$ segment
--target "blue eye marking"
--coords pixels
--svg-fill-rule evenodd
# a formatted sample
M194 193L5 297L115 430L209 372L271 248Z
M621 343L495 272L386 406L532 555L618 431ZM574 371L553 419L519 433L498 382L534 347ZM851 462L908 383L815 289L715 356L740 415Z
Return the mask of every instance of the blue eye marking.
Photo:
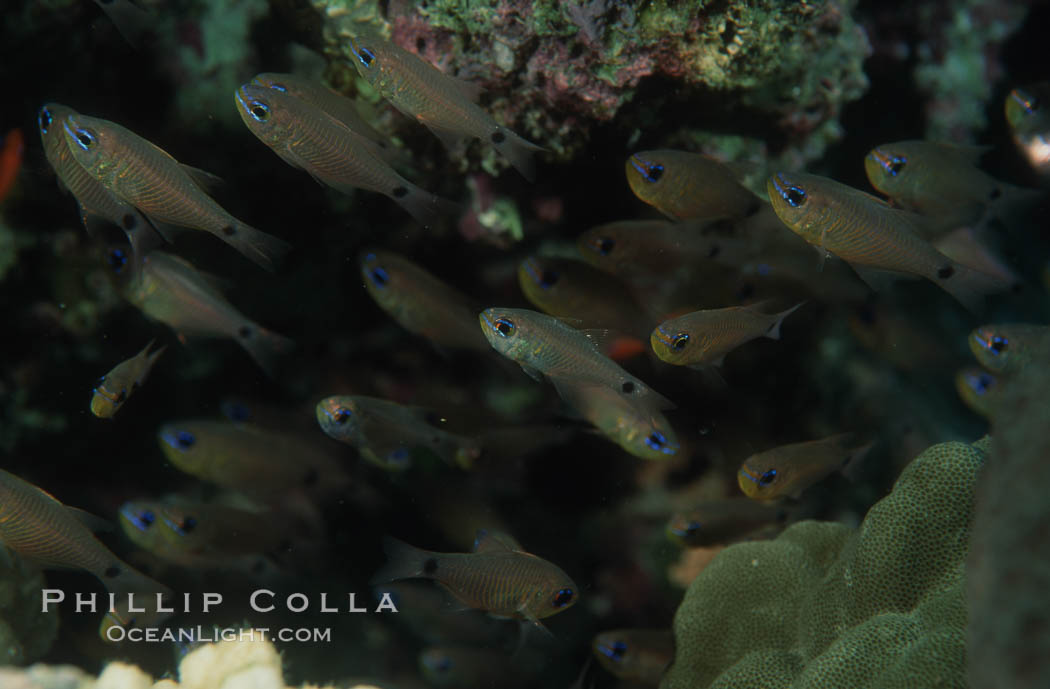
M172 528L179 534L184 536L194 530L197 525L197 520L189 515L181 524L171 524Z
M630 159L631 164L642 176L645 180L651 183L655 183L661 178L665 168L660 164L648 163L634 154Z
M530 258L524 262L525 271L532 280L543 289L548 289L555 285L560 279L560 275L557 271L549 270L541 270L535 260Z
M610 659L618 662L622 660L627 651L627 645L622 641L616 641L606 645L598 645L597 650Z
M389 282L389 275L382 267L376 267L368 272L368 277L377 288L385 288Z
M758 483L760 486L764 486L768 485L774 481L777 475L777 469L770 469L762 474L758 479Z
M805 190L799 187L790 185L784 179L781 173L777 173L772 179L774 187L781 197L791 206L797 208L804 204L806 199L806 194Z
M676 453L678 448L677 444L669 443L666 437L658 431L655 431L645 438L645 444L652 449L663 453L664 454L672 455Z
M89 151L96 141L95 137L88 129L79 128L74 131L70 129L68 123L64 123L64 129L73 141L81 148L85 151Z
M155 515L151 510L146 510L139 514L131 510L131 508L126 506L121 511L124 516L137 528L142 531L146 531L155 521Z
M326 412L330 419L337 424L343 424L354 415L351 410L345 407L339 407L330 412Z
M502 337L509 337L515 331L516 327L512 321L506 318L498 318L492 325L493 330Z
M275 83L270 85L270 89L271 88L280 92L287 92L287 88L284 85Z
M121 273L126 266L128 261L127 253L122 249L111 249L107 255L107 259L110 266L117 274Z
M978 375L968 375L965 380L969 386L978 396L982 396L988 392L995 384L995 379L987 373L983 373Z
M38 115L38 121L40 129L44 134L48 133L49 128L53 121L53 117L49 109L45 107L42 107Z
M768 264L762 263L757 266L757 271L760 276L768 276L771 272L772 268Z
M553 600L553 607L559 608L569 604L573 598L574 594L573 590L569 588L563 588L558 591Z
M375 59L375 55L369 48L361 48L354 52L360 63L367 68L370 68Z
M195 436L191 432L179 430L173 433L164 433L161 438L171 447L178 450L183 450L191 448L196 442Z

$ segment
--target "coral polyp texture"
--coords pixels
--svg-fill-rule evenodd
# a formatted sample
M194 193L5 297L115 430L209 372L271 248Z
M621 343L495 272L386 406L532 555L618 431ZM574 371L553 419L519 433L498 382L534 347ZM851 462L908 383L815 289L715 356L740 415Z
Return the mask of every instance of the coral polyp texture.
M950 442L929 447L903 471L891 493L873 506L857 530L838 523L807 521L793 525L774 541L741 543L727 548L694 580L674 618L676 657L661 683L662 689L761 687L801 689L923 687L966 687L966 640L965 561L974 514L974 492L985 453L978 445Z
M806 140L812 134L822 142L836 137L840 106L861 96L868 84L861 65L870 48L864 33L851 18L852 1L796 2L769 0L694 3L692 12L667 0L640 1L582 0L526 2L519 0L432 0L380 3L351 0L312 0L325 19L326 53L335 60L352 60L348 37L379 33L450 74L479 84L487 90L487 108L501 123L542 144L560 160L569 160L587 145L590 127L616 119L617 127L660 130L657 112L671 100L709 92L719 105L692 118L692 126L704 131L706 115L742 112L763 131L748 134L791 141L811 158L824 148ZM624 106L632 102L646 79L662 79L667 88L656 89L625 118Z

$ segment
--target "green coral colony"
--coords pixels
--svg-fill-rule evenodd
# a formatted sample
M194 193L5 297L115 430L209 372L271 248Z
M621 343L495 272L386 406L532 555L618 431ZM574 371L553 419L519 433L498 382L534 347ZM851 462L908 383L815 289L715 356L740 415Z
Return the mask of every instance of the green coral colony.
M1050 385L1050 249L1035 220L1047 205L1046 73L1016 84L1008 73L1026 30L1025 3L943 0L909 11L849 0L723 2L454 0L172 3L41 3L0 27L0 42L23 47L41 34L71 32L71 50L100 58L66 60L51 84L27 86L43 153L62 191L35 178L20 128L0 139L0 283L27 297L4 301L13 349L0 372L0 688L290 687L308 681L335 687L650 687L662 689L1015 688L1050 687L1046 551L1046 391ZM106 93L147 82L155 120L127 103L107 110ZM76 33L92 17L101 33Z

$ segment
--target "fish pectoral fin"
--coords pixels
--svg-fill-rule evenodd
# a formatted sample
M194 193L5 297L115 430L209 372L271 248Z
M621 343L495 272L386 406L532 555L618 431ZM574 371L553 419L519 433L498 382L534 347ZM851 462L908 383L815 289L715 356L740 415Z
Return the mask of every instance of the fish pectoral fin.
M192 180L198 187L207 192L225 183L225 180L217 175L185 164L179 163L180 167Z
M859 277L874 291L878 292L887 290L894 282L900 280L913 280L918 278L912 275L895 271L873 268L869 266L860 266L851 264L851 266Z
M64 506L67 511L74 516L85 526L93 532L110 532L114 530L114 526L112 522L103 518L76 507Z
M487 529L479 529L475 537L474 548L474 553L488 553L511 552L513 551L524 552L522 546L510 535L499 531Z
M456 150L465 138L463 135L456 132L438 127L424 119L420 118L419 121L427 127L442 143L447 150L452 151Z
M531 378L539 382L543 382L544 378L542 372L538 369L523 363L519 365L523 371Z
M484 88L479 84L455 77L449 77L450 83L454 84L458 91L466 98L472 102L477 102L484 92Z

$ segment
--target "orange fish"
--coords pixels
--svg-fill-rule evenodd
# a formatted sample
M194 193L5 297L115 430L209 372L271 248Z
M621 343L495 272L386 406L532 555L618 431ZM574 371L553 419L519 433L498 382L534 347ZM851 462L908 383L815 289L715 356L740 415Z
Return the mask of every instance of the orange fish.
M13 186L22 162L24 150L24 138L20 129L16 129L9 131L4 140L3 147L0 151L0 202L5 198Z

